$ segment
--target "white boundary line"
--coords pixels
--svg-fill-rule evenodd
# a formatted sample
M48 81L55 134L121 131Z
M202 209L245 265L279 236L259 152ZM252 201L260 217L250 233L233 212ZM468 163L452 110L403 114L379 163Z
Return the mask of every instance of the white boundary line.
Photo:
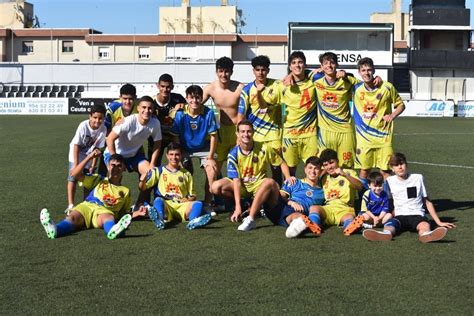
M454 165L442 164L428 163L422 162L410 161L407 163L414 164L424 165L433 166L445 167L454 168L470 169L474 169L474 167L472 166Z
M393 135L400 136L406 136L423 135L429 135L427 136L434 135L474 135L474 133L396 133Z

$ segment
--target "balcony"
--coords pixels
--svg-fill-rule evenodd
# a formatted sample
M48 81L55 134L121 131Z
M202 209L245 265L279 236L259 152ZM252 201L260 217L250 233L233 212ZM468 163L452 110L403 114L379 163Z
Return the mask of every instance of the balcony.
M433 25L466 26L470 26L470 9L449 8L431 7L425 7L421 8L413 8L412 13L413 25Z
M474 69L474 51L454 51L432 50L411 50L410 53L409 64L410 62L410 68L434 68L441 69L445 68L449 69L458 68L467 68Z

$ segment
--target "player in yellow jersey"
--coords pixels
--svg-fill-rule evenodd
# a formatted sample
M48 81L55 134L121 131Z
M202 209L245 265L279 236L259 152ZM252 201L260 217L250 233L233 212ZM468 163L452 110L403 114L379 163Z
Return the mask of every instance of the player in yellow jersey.
M357 144L356 155L356 165L360 169L360 178L366 179L371 168L379 168L386 179L390 174L390 167L388 163L391 155L393 154L392 142L393 128L393 120L397 118L404 110L405 106L397 91L391 83L385 82L379 86L375 86L373 82L375 67L371 58L362 58L358 63L358 67L359 73L363 81L355 86L353 99L354 105L354 109L353 114L354 118Z
M71 175L78 181L82 181L85 187L91 191L85 201L73 207L67 217L56 225L52 219L50 213L46 208L41 210L40 217L40 221L46 232L48 238L53 239L66 235L85 228L103 228L106 234L109 239L114 239L120 235L127 229L131 222L132 218L145 215L147 210L141 206L138 211L128 214L131 206L130 192L128 188L121 185L122 175L125 168L124 159L121 155L115 154L111 156L107 166L109 176L105 178L97 174L91 175L84 175L83 171L86 165L93 159L98 157L102 154L99 149L95 149L71 171Z
M316 100L316 90L312 81L306 77L305 72L306 62L306 58L303 52L299 51L295 51L290 55L288 63L290 71L294 84L288 87L282 83L278 85L278 91L283 113L283 132L282 145L283 157L290 168L291 175L296 175L296 168L300 160L305 161L312 156L316 156L318 152L318 146L316 136L317 121Z
M152 169L145 175L140 177L139 186L140 190L154 189L156 197L152 206L148 206L148 214L159 230L165 229L165 222L177 221L182 222L189 221L187 228L192 229L206 225L211 219L211 214L204 214L203 203L200 201L196 201L196 195L193 185L193 179L191 173L185 169L181 167L182 155L182 150L180 145L172 142L168 144L166 156L168 161L166 166L156 167Z
M314 212L319 214L325 226L337 226L342 225L344 229L344 234L349 235L359 228L363 223L363 217L359 216L355 218L354 202L356 193L362 189L362 184L354 170L350 169L343 169L339 164L337 152L331 149L326 149L321 152L320 158L326 173L323 177L322 181L326 202L326 206L312 206L309 212Z
M315 76L318 74L313 72L311 77L317 90L318 126L318 144L321 151L327 148L335 150L338 154L338 158L343 168L353 168L353 162L355 147L355 142L353 124L351 116L349 103L352 98L352 89L358 80L351 76L337 77L337 70L338 64L337 59L337 55L331 52L327 52L319 56L321 66L324 76Z
M108 132L119 122L129 115L137 113L137 107L136 100L137 98L136 93L136 89L134 85L128 83L123 85L120 89L120 95L119 99L111 103L107 107L107 111L106 118L104 123L108 130Z
M244 86L241 93L238 111L238 121L246 119L252 122L254 129L254 141L267 143L279 153L281 150L282 124L281 115L281 110L276 85L277 81L274 79L267 78L270 68L270 59L266 56L261 55L252 59L251 63L255 80ZM272 167L272 171L273 179L281 185L282 180L281 169L278 167Z
M254 142L253 137L253 124L247 120L243 120L237 124L237 139L239 144L229 153L228 158L227 173L228 177L214 182L211 189L212 193L228 199L234 199L235 203L235 209L231 217L231 221L236 222L242 214L241 198L254 198L250 208L250 213L255 215L262 205L270 208L276 206L279 200L279 186L275 180L267 177L267 168L270 164L275 166L279 165L286 179L293 184L297 180L290 175L288 166L282 159L280 155L267 143L262 143ZM245 222L238 229L246 231L255 227L255 223L247 222L250 226L246 228L242 226Z

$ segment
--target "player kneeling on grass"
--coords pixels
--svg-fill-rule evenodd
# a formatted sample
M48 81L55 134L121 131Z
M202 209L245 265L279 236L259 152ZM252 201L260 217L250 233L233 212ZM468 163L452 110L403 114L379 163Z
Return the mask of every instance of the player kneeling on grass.
M255 216L263 204L265 209L275 207L280 199L279 186L275 180L267 177L267 170L269 165L280 166L285 179L292 184L296 183L296 178L291 177L288 166L281 157L269 143L254 142L253 137L254 131L252 122L245 120L241 120L237 125L237 140L239 145L235 146L228 155L227 175L228 177L214 182L211 188L211 192L216 195L221 196L227 199L234 199L235 203L235 209L231 217L231 222L237 222L242 214L241 198L254 198L249 210L249 214L237 229L243 231L248 231L255 228Z
M331 149L326 149L321 152L320 158L323 166L326 172L322 179L322 183L326 201L326 206L312 206L309 212L319 214L320 218L315 218L315 222L320 226L323 219L325 226L335 226L342 225L344 229L344 234L348 236L363 225L363 220L362 216L355 217L354 205L355 195L362 188L362 184L358 178L356 172L350 169L342 169L339 165L337 152Z
M384 177L380 172L371 172L368 177L369 189L364 194L362 198L361 211L359 215L363 216L364 222L363 227L370 228L384 225L393 217L389 209L389 198L387 192L383 191Z
M165 221L170 222L174 220L182 222L190 220L186 227L190 230L208 224L211 219L211 214L204 214L203 203L200 201L196 201L196 196L193 186L193 178L189 171L181 167L182 149L178 143L170 143L167 148L167 165L153 168L147 174L140 176L139 189L142 190L153 188L156 197L152 206L147 207L149 216L153 221L158 229L161 230L165 228Z
M130 209L131 205L130 193L128 188L121 185L122 175L125 167L124 163L124 159L121 155L115 154L111 156L107 166L108 173L108 177L104 178L98 174L90 175L84 175L83 170L88 163L101 155L100 150L96 149L71 170L71 175L78 181L82 181L85 188L91 190L90 194L86 197L85 201L73 207L71 211L67 217L56 225L53 221L49 212L46 208L41 210L40 217L40 221L50 239L67 235L84 228L103 228L106 234L108 239L114 239L120 235L127 229L133 217L146 215L146 209L142 207L131 215L127 213Z
M406 157L401 153L395 153L390 158L389 163L394 175L387 178L387 181L394 205L394 218L388 221L384 226L384 231L379 231L372 229L367 229L363 232L363 236L370 241L386 241L391 240L394 235L403 231L409 231L418 232L420 242L425 243L436 241L443 239L447 232L447 228L455 228L454 224L441 221L437 215L436 211L433 204L428 198L423 179L422 174L408 174ZM438 227L431 231L429 220L425 216L425 210L422 204L426 204L426 208Z
M321 174L321 163L319 158L315 157L311 157L306 160L304 171L305 173L305 178L296 180L296 184L285 183L280 191L281 198L276 206L270 209L265 210L266 217L276 225L287 227L286 232L286 237L290 238L294 238L298 236L308 228L314 235L319 235L322 231L317 223L320 222L318 214L314 212L310 214L309 210L312 205L321 205L325 202L323 189L319 185L319 178ZM256 214L249 214L254 216Z

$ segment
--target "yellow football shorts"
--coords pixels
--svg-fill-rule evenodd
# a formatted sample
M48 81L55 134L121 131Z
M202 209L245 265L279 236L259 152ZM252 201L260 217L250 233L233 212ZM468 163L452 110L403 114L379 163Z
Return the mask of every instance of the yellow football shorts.
M318 138L319 148L320 152L328 148L336 151L338 155L339 165L344 168L348 168L352 169L354 165L355 137L353 132L346 133L336 132L320 129L318 131Z
M326 205L322 207L324 210L325 215L324 218L324 224L328 226L339 226L343 217L349 214L355 216L355 212L354 208L340 204L336 204L334 205Z
M97 204L84 201L74 207L73 209L79 212L83 216L85 223L87 229L92 228L99 228L97 221L98 216L102 214L112 214L115 218L115 213Z
M218 141L216 151L217 157L217 161L220 162L226 161L228 154L232 148L236 146L236 125L225 125L221 124L218 133Z
M318 155L318 145L316 137L308 137L306 138L283 138L282 145L282 154L283 158L286 162L289 167L295 167L298 165L300 158L304 163L309 157Z
M356 168L361 169L367 169L378 168L382 170L390 170L389 161L390 157L393 153L393 149L392 146L386 146L378 148L373 148L367 147L357 148L356 153L356 157L355 162Z
M187 221L186 217L186 213L192 206L193 201L180 203L181 202L175 202L171 200L165 200L165 210L167 214L168 221L174 221L183 222Z

